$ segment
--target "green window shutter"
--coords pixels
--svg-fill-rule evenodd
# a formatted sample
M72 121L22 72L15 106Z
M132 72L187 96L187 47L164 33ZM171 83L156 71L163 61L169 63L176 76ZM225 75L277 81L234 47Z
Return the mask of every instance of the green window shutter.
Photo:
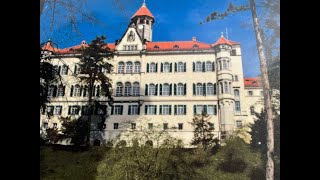
M156 84L155 87L155 96L159 95L158 94L158 84Z
M159 114L160 115L162 115L162 105L160 105Z
M128 108L128 115L131 115L131 105L129 105Z
M145 113L147 116L147 111L148 105L145 105Z
M73 92L74 86L72 84L70 92L70 97L74 96L73 95Z
M173 105L169 105L169 115L171 115L172 111L171 109L173 108L171 108L172 106Z
M148 74L149 71L149 63L147 63L147 69L146 70Z
M175 68L175 72L177 72L177 63L175 63L175 67L173 68Z
M174 105L174 115L178 114L177 113L177 105Z
M196 95L196 87L194 83L193 84L193 95Z
M202 71L205 72L206 71L205 66L205 62L203 62L202 65Z
M206 83L203 83L203 94L205 97L206 93Z
M188 94L187 93L186 82L184 85L184 95Z
M156 62L155 67L156 65L155 72L158 72L158 63L157 64Z
M112 106L111 111L111 115L115 114L114 113L114 106Z
M161 63L161 72L163 72L163 63Z
M53 95L53 97L56 97L57 95L57 86L54 86Z
M195 62L193 62L193 72L195 72Z
M146 83L145 88L145 94L147 97L148 93L148 85Z
M120 115L124 114L123 113L123 105L121 105L120 108Z
M69 106L68 109L68 115L72 114L71 113L71 106Z
M212 71L215 71L215 64L216 63L212 62Z
M185 104L184 107L184 115L186 115L187 109Z
M186 72L186 63L184 63L184 72Z
M177 86L178 85L174 84L174 95L178 94L177 93Z
M169 89L169 94L171 97L172 93L172 84L170 84Z
M170 71L168 72L172 72L172 63L170 63Z
M160 96L162 96L162 84L160 84Z
M206 115L207 113L207 109L208 105L204 105L204 111Z
M140 106L138 106L138 115L140 115Z
M194 115L196 115L197 114L196 109L196 105L194 105Z

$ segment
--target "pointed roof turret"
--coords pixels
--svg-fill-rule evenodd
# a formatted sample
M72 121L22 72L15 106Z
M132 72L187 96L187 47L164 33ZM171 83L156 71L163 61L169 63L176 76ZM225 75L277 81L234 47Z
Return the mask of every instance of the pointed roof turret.
M150 11L146 6L146 3L144 2L138 11L133 15L131 19L137 16L148 16L154 19L154 17Z
M237 45L241 44L227 39L223 37L223 35L221 35L221 37L213 44L211 45L214 46L215 46L219 44L224 44L233 45Z

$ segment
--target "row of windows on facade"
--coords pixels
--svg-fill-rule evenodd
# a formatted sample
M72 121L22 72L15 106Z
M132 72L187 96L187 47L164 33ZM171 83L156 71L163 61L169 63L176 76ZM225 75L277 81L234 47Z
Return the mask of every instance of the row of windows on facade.
M79 97L83 96L84 97L88 97L89 95L89 90L87 85L83 86L82 84L81 86L77 84L78 85L72 85L70 88L70 97ZM65 94L65 86L61 85L58 86L54 85L50 85L48 88L48 97L63 97ZM101 90L100 85L95 85L94 87L93 85L92 96L95 97L100 97L101 95Z
M254 95L253 91L248 91L248 96L253 96ZM260 91L260 96L263 96L263 91Z
M53 66L54 70L56 73L57 74L64 75L68 75L69 70L69 66L68 65L64 65L60 66L57 65ZM71 73L76 74L80 74L81 72L81 67L80 69L79 65L75 64L74 67L73 72ZM106 71L107 73L107 70L101 67L99 67L99 72L105 73Z
M76 105L74 106L68 106L68 115L80 115L78 114L85 115L93 114L100 115L106 115L107 111L107 107L106 105L102 105L99 107L91 108L88 106L80 106ZM187 111L187 106L185 105L159 105L159 115L186 115ZM200 114L203 112L209 115L217 115L217 105L194 105L193 110L194 114ZM47 114L50 115L61 115L62 111L62 106L60 105L58 106L47 106ZM145 115L158 115L157 110L158 105L145 105ZM140 108L142 108L138 105L128 105L128 110L127 115L140 115ZM114 105L116 106L111 106L111 115L124 115L123 112L123 105ZM81 109L81 114L80 112Z

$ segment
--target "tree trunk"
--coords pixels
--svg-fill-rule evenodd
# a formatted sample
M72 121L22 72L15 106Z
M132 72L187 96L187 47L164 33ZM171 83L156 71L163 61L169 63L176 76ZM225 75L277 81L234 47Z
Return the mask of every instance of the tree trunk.
M40 17L44 9L44 6L46 2L46 0L40 0Z
M90 77L89 88L88 86L89 99L88 97L89 108L92 108L90 107L94 108L94 106L92 104L92 94L93 86L95 81L94 77L95 79L95 75L94 73L93 77ZM91 119L92 115L90 111L88 118L88 129L87 142L87 146L90 146L90 141L91 125L91 121L92 117ZM94 113L94 109L91 110L93 110L92 112Z
M270 92L270 88L267 70L265 54L264 53L262 44L261 31L260 29L256 11L256 8L254 0L250 0L250 5L252 16L253 21L253 25L255 30L257 45L258 52L260 61L260 67L262 78L264 93L264 103L266 111L267 129L267 154L266 175L266 180L273 180L274 178L274 163L273 159L274 145L274 130L273 117L271 99Z

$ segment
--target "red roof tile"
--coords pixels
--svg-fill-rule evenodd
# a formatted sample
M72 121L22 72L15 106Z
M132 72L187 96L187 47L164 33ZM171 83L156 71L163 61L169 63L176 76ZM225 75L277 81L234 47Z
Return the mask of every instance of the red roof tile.
M44 50L56 52L60 50L58 49L53 47L52 43L50 41L46 43L42 48L42 50L43 50L46 51Z
M173 41L171 42L147 42L147 51L155 51L174 50L188 50L201 49L199 50L211 49L212 47L208 44L202 42L196 41ZM177 44L178 48L174 48ZM156 48L157 47L159 48Z
M220 44L236 45L237 45L241 44L227 39L226 40L223 36L221 37L213 44L211 45L214 46Z
M244 86L247 87L262 87L262 82L260 77L254 77L252 78L244 78Z
M141 8L140 6L140 9L133 15L131 19L137 16L148 16L154 18L154 17L148 8L143 4Z
M78 45L62 49L60 49L58 50L58 54L71 54L75 53L75 51L80 49L80 48L84 46L84 47L88 47L88 44L81 44L79 45ZM116 49L115 48L115 44L114 43L110 43L109 45L109 43L105 46L108 47L112 50Z

